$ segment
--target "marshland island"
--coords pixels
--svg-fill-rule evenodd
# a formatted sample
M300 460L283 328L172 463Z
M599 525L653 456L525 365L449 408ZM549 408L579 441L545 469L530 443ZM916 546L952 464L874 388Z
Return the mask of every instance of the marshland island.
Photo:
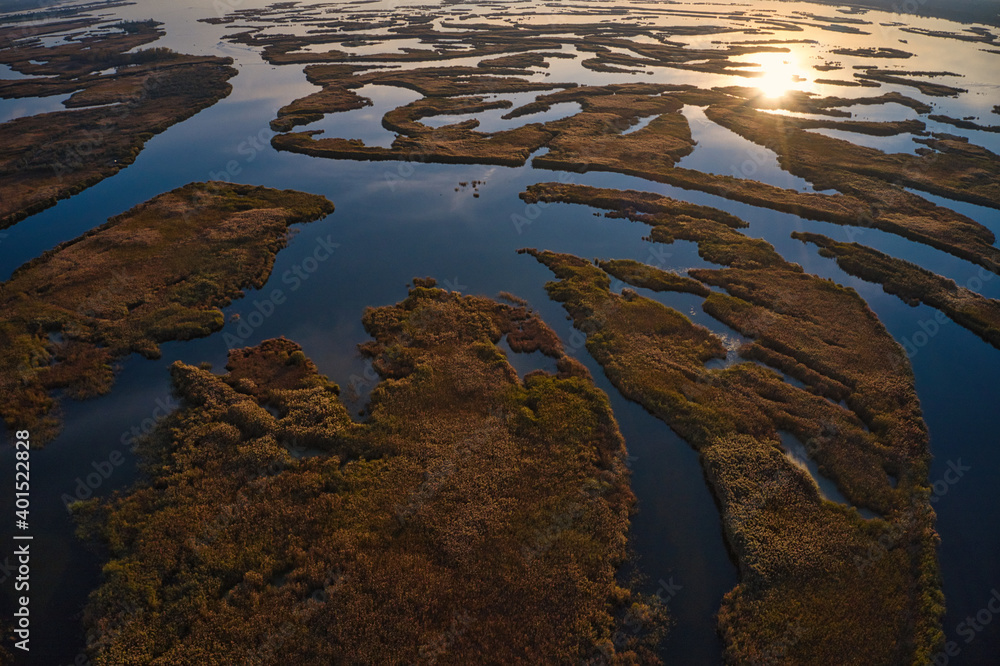
M20 21L0 26L0 63L28 77L0 81L0 97L11 99L65 95L64 110L17 118L0 125L0 139L5 147L0 163L0 227L6 226L104 179L133 162L148 139L230 94L229 79L236 74L231 59L183 55L165 47L142 48L164 34L156 21L123 21L109 25L95 18L72 18L24 27ZM48 45L39 42L44 37L68 30L99 26L101 32Z
M0 288L0 416L8 431L27 430L54 478L42 491L58 499L77 481L89 490L52 505L45 539L71 547L89 567L62 603L48 595L39 610L64 631L51 654L100 664L553 664L989 664L1000 643L983 622L968 646L960 638L988 596L997 538L970 538L968 502L979 500L980 537L1000 525L1000 512L983 498L996 486L988 387L1000 365L1000 148L997 98L1000 19L981 7L891 15L875 0L852 8L813 3L448 3L402 7L391 3L263 2L176 15L139 0L0 14L1 122L0 191L0 250L13 247ZM87 479L111 453L126 461L93 485ZM150 415L143 405L162 395L174 406ZM44 576L68 576L72 565L59 561Z

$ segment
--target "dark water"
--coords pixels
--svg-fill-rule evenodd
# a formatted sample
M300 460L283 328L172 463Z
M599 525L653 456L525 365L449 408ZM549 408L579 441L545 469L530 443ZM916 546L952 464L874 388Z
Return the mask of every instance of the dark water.
M88 592L99 582L99 558L76 540L63 497L88 490L99 496L127 487L137 476L129 445L132 429L147 430L171 403L167 369L173 361L210 362L221 372L230 345L247 346L281 334L298 342L332 380L359 393L358 408L374 379L354 348L368 338L359 323L365 307L400 301L413 276L434 276L444 288L489 295L507 290L528 300L609 395L627 442L640 511L633 520L633 542L648 593L666 590L675 623L663 651L671 663L718 664L721 650L712 619L723 595L737 583L737 572L727 553L716 508L694 451L658 420L620 396L587 353L560 306L549 300L543 286L552 273L516 249L534 247L591 257L635 259L666 268L705 267L693 244L653 245L641 239L649 230L644 225L594 216L590 208L572 205L526 206L516 195L532 183L551 180L652 191L727 210L749 221L748 235L769 240L785 257L812 272L857 289L899 342L909 347L931 439L941 560L948 606L945 629L961 650L949 664L995 663L1000 651L1000 622L982 627L968 644L961 622L984 608L1000 582L1000 444L995 425L1000 352L926 306L912 308L874 285L857 280L788 235L795 230L816 231L840 240L856 240L967 284L979 278L979 292L1000 298L1000 278L942 252L879 231L843 228L617 174L574 174L519 168L408 163L341 162L272 151L268 123L280 106L317 88L306 82L300 66L271 67L254 52L218 43L222 28L190 23L189 17L213 14L207 7L162 7L148 3L121 10L128 17L168 20L167 44L179 50L235 56L240 70L231 97L151 140L131 168L5 231L0 238L0 280L25 261L140 202L188 182L216 178L324 194L337 204L334 215L300 228L277 260L269 283L226 309L242 317L206 339L162 345L162 359L124 358L113 392L96 400L63 403L66 429L57 440L32 454L32 562L33 664L73 664L83 645L79 617ZM691 159L702 168L715 161L721 174L748 160L785 186L808 188L740 140L726 146L725 134L707 126ZM379 106L321 120L316 127L375 142L386 139ZM700 310L700 299L682 293L654 295L720 334L733 333ZM955 205L981 223L1000 231L998 211ZM545 362L526 355L511 355L521 375ZM387 108L410 98L408 92L376 91ZM11 474L0 474L3 505L12 494ZM327 261L313 261L317 247L337 246ZM0 450L0 469L13 469L13 451ZM267 298L277 288L288 300L272 310ZM125 460L106 477L100 473L119 453ZM480 180L479 199L458 183ZM2 612L9 611L11 586L5 581ZM10 544L6 520L1 539Z

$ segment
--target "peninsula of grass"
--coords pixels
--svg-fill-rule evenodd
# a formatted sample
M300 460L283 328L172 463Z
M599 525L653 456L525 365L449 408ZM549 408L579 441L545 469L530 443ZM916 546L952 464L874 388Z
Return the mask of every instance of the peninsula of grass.
M926 125L923 121L912 119L897 121L841 121L821 119L802 119L796 125L803 129L810 129L823 128L875 136L894 136L906 133L912 133L916 134L924 132Z
M852 80L817 78L813 81L817 84L832 85L846 87L880 87L878 83Z
M550 151L531 160L534 167L577 172L596 170L622 173L822 221L881 229L943 250L994 271L1000 271L1000 252L993 245L995 239L990 230L965 216L906 191L903 186L915 187L953 198L989 206L1000 206L1000 188L989 176L999 160L992 153L954 137L941 136L922 140L935 150L927 157L903 154L890 155L846 141L806 131L808 127L839 128L836 122L764 113L733 99L741 91L672 90L653 99L664 109L656 119L641 130L621 135L635 113L621 94L591 98L608 100L603 109L588 108L569 118L544 124L543 129L558 132L546 145ZM812 182L817 188L841 190L834 194L800 192L730 176L709 174L676 166L676 162L694 148L686 119L680 113L666 111L671 98L677 103L707 104L707 117L777 152L785 169ZM921 121L894 123L845 122L840 129L886 135L919 129Z
M934 114L928 116L929 119L939 122L944 123L963 129L1000 133L1000 126L994 125L984 125L968 120L951 117L946 115Z
M795 91L770 99L754 88L731 86L707 90L688 85L614 84L606 86L578 86L572 83L546 84L524 78L528 71L515 68L557 55L530 51L550 47L552 26L505 28L465 25L459 32L438 32L423 22L393 31L456 53L455 42L474 46L506 44L510 56L497 56L488 67L452 66L381 70L377 59L321 59L306 68L308 79L324 89L281 109L273 127L284 131L319 118L322 113L366 104L352 90L371 83L409 88L424 94L425 98L385 114L382 125L399 134L390 148L369 146L356 139L321 136L319 131L281 133L271 140L274 148L335 159L394 160L521 166L539 148L548 150L530 161L533 167L575 172L612 171L722 196L737 201L836 224L876 228L927 244L999 272L1000 256L990 230L965 216L906 191L906 186L981 205L1000 207L1000 191L989 175L998 168L998 158L983 148L943 135L921 140L928 144L925 155L891 154L807 131L821 127L878 136L926 131L921 119L889 122L852 121L847 106L899 103L926 115L933 109L925 103L895 92L861 98L825 97ZM676 166L695 147L689 125L680 111L684 105L703 106L711 119L776 152L785 169L812 182L817 189L836 193L800 192L732 176L709 174ZM603 32L581 24L568 27L558 43L615 60L689 68L728 69L732 56L785 48L766 45L735 45L709 53L672 43L651 44L630 39L643 31L633 26L607 26ZM434 129L418 121L430 115L501 108L498 100L487 101L484 95L558 88L504 114L510 119L550 110L555 103L577 102L581 112L565 118L494 133L478 132L475 119ZM257 34L254 44L270 45L300 38ZM771 109L830 116L829 120L760 112ZM642 118L654 117L644 128L626 132ZM325 39L319 34L305 38L304 45ZM864 75L882 76L879 69L864 68Z
M754 363L741 363L724 369L706 370L705 361L726 356L724 347L713 334L672 309L627 291L620 296L610 291L608 276L598 267L570 255L525 250L551 269L558 280L545 285L552 298L562 303L578 328L587 334L587 348L619 390L663 420L697 449L722 515L725 534L740 567L740 584L725 596L718 617L727 664L764 663L773 658L775 644L782 646L781 663L925 663L944 640L939 625L943 607L935 553L936 543L926 481L926 437L916 412L916 440L897 448L891 439L897 431L865 432L858 415L833 402L788 384L779 375ZM822 499L812 477L783 453L778 435L790 431L819 459L855 457L853 463L839 469L838 485L850 474L873 472L884 477L878 494L892 495L894 506L883 519L865 520L853 509ZM826 335L820 328L844 310L824 318L820 309L830 303L808 297L785 304L783 310L805 310L822 321L808 322L799 311L783 319L777 306L756 307L741 299L724 297L756 324L761 335L790 325L803 340ZM916 404L907 367L896 372L901 388ZM883 469L907 470L896 489L888 486ZM829 291L842 303L857 298L853 293L831 284ZM778 268L755 270L767 285ZM897 413L865 415L894 422ZM867 341L858 334L851 349L857 352ZM823 282L785 267L783 273ZM852 493L858 501L870 489L859 487ZM879 339L892 342L882 328Z
M419 68L402 71L377 69L370 71L360 65L332 64L328 65L311 65L305 68L307 80L323 89L294 101L281 108L270 125L276 132L290 132L292 128L319 120L324 115L369 106L372 102L353 91L369 84L386 85L413 89L429 97L439 98L449 96L532 91L571 86L576 84L542 84L500 74L524 74L528 72L519 69L459 67Z
M859 278L882 285L884 290L913 305L923 303L944 313L952 320L975 333L994 346L1000 348L1000 301L989 299L965 287L960 287L953 281L904 260L898 259L857 243L838 242L819 234L793 231L792 237L818 246L821 255L833 258L844 271Z
M511 71L493 68L450 67L362 72L356 67L341 65L318 65L306 68L309 81L322 86L321 90L282 108L271 125L274 130L286 133L276 135L271 142L276 149L336 159L383 160L414 160L450 163L484 163L517 166L524 164L531 153L547 143L554 134L536 123L507 131L488 133L475 131L478 120L435 128L419 123L420 118L446 114L459 114L511 106L507 101L484 101L483 94L523 92L572 87L576 84L534 82L511 76L497 76ZM317 132L289 132L293 127L315 121L326 114L365 106L371 102L352 91L368 84L388 85L416 90L427 97L388 112L381 122L386 128L401 134L389 148L369 146L356 139L316 137Z
M367 309L363 324L374 339L361 347L383 379L372 393L368 420L353 423L336 392L297 345L282 338L232 352L224 376L176 362L170 371L181 405L140 447L149 479L116 498L76 506L86 533L107 545L103 584L92 594L84 615L91 659L97 665L240 663L323 665L337 663L473 663L485 659L498 663L659 663L653 650L665 627L665 608L618 583L615 574L627 556L627 535L634 498L629 488L624 443L607 399L581 364L565 356L553 331L523 307L440 290L429 280L416 280L408 297L398 305ZM532 372L522 381L497 345L505 334L515 350L538 349L557 360L559 373Z
M1000 157L959 137L939 135L921 141L933 149L924 155L888 154L843 140L806 131L810 121L758 112L741 104L709 106L705 113L710 119L777 153L782 166L791 173L807 179L820 189L834 188L860 205L856 219L838 222L879 228L938 248L996 272L1000 270L1000 252L993 245L996 239L989 229L950 209L932 203L903 189L907 186L959 200L996 208L1000 206L1000 183L990 175L1000 168Z
M521 197L529 202L541 201L583 204L611 211L606 214L651 225L650 240L667 244L679 239L696 242L701 257L726 269L690 269L687 275L699 281L724 288L730 295L712 293L705 302L705 311L756 341L741 352L775 367L809 385L813 391L835 401L844 401L879 439L863 466L838 460L836 451L820 452L818 457L847 496L857 503L884 512L899 502L890 491L886 473L904 479L912 475L912 483L919 485L926 474L927 457L926 436L911 374L901 349L860 296L852 290L803 272L800 266L787 262L765 240L749 238L738 231L746 222L713 208L687 204L656 194L544 182L530 187Z
M937 97L956 97L962 93L968 92L968 90L899 75L894 72L870 68L854 74L855 78L865 80L911 87L915 88L925 95Z
M0 413L8 428L30 428L36 444L51 439L61 428L52 391L62 388L69 397L84 398L108 392L113 382L112 362L134 352L153 359L159 355L158 343L206 336L224 325L221 307L240 297L244 288L263 286L270 274L276 253L285 246L289 224L312 221L332 212L334 206L323 197L299 192L216 182L189 184L139 205L78 238L61 245L16 270L8 281L0 285Z
M909 107L921 114L926 114L932 111L931 106L917 99L895 92L891 92L876 96L850 98L835 96L819 96L805 92L792 90L779 97L769 97L756 88L741 86L729 86L711 89L729 96L745 100L748 105L758 109L775 109L848 118L852 115L842 109L856 105L877 106L894 103ZM731 100L716 96L709 103L724 103Z
M598 261L597 265L604 271L618 279L633 286L659 291L684 292L706 297L711 293L710 289L700 282L672 272L650 266L634 260L610 260L608 261Z
M531 52L527 53L518 53L480 61L477 66L483 68L505 68L512 69L538 67L543 68L548 68L549 64L547 60L550 58L559 58L572 59L577 56L567 53L562 53L558 52L546 53Z
M849 56L875 58L900 59L908 59L915 54L903 50L887 47L867 47L865 48L841 48L832 50L831 54Z
M225 97L232 91L228 80L237 74L230 58L191 56L160 48L132 51L136 46L150 42L163 34L154 21L137 23L134 29L82 38L50 47L41 46L0 48L0 62L37 77L0 84L0 94L7 96L42 96L74 92L64 104L72 109L24 117L0 124L0 145L5 146L0 156L0 228L6 227L110 176L133 162L148 139ZM99 73L113 67L113 73Z

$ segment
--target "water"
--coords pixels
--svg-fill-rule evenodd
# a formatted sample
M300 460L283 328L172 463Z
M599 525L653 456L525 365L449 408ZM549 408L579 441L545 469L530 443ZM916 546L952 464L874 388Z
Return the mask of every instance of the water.
M355 91L359 96L371 99L372 105L344 112L325 115L322 119L304 126L296 127L295 131L323 130L324 135L350 139L362 139L366 145L389 148L396 137L395 133L381 126L381 119L385 113L399 107L421 99L422 95L414 91L395 87L370 84L363 86Z
M820 495L823 499L847 506L854 506L844 496L833 481L819 471L818 463L810 456L805 446L790 433L781 431L780 438L787 458L800 468L805 470L816 483ZM866 519L876 518L877 514L867 509L854 507Z
M568 117L580 112L580 104L576 102L553 103L548 110L520 116L506 120L502 116L526 103L534 101L539 93L531 92L530 93L494 94L483 96L488 101L507 100L513 103L511 107L488 110L483 112L467 114L452 114L433 116L421 119L421 123L435 128L475 119L481 122L475 130L481 132L493 132L510 130L532 123L544 123Z
M855 144L880 150L886 153L905 153L914 154L917 148L926 147L922 144L916 143L914 135L906 133L890 136L875 136L835 129L823 128L816 128L807 130L819 134L833 138L849 141Z
M680 160L676 166L705 172L754 180L777 187L805 192L815 192L811 183L782 169L778 161L778 156L774 151L750 141L709 119L702 108L688 105L681 109L691 128L692 136L697 144L693 152Z
M629 449L633 484L641 511L633 518L632 541L650 594L664 583L682 586L669 605L675 623L663 651L675 663L720 663L721 643L714 631L714 616L723 595L737 583L737 571L726 550L718 514L694 451L659 420L620 396L587 353L561 306L548 298L543 286L552 273L516 249L532 247L601 258L631 258L672 270L708 266L690 242L656 245L644 241L646 225L597 217L585 206L555 205L530 210L516 195L532 183L560 179L597 186L646 190L727 210L750 222L747 235L765 239L806 270L856 289L899 341L910 349L918 390L931 435L938 526L948 611L944 629L963 649L953 664L987 663L1000 652L1000 630L991 625L965 645L957 624L983 607L1000 581L1000 515L995 498L1000 469L994 411L1000 352L953 322L938 323L932 308L910 307L878 286L847 275L813 247L789 238L793 230L820 232L837 240L857 241L922 265L964 284L979 276L983 294L1000 299L1000 279L945 253L884 232L835 226L618 174L568 174L523 168L391 162L341 162L272 151L269 125L279 107L318 89L306 80L301 66L270 66L254 50L220 41L230 28L192 22L217 11L212 7L166 6L145 0L114 11L123 18L164 20L167 36L156 44L186 52L233 56L240 71L230 97L150 140L134 164L113 177L4 231L0 241L0 279L29 259L104 222L109 216L187 182L216 178L324 194L337 204L334 215L300 228L277 258L270 282L224 310L247 323L275 288L282 288L289 300L249 330L230 320L223 331L200 340L164 344L162 359L124 358L112 393L86 402L63 401L66 430L43 450L33 451L33 519L36 529L32 606L36 619L37 663L71 663L83 645L78 613L99 579L100 558L76 539L63 499L90 491L99 497L128 486L137 476L129 444L133 429L147 430L170 403L167 367L175 360L224 366L229 341L244 347L282 334L298 342L329 378L358 392L350 408L360 408L373 383L370 367L354 347L368 339L360 324L364 307L398 302L413 276L434 276L443 287L490 296L506 290L523 297L562 338L568 352L583 362L610 398ZM803 47L802 63L820 62L830 39L849 48L908 38L905 48L935 62L922 68L972 72L992 72L978 46L905 33L876 24L890 15L870 12L869 36L813 31L795 34L824 42ZM765 157L751 178L808 191L810 184L781 170L773 154L698 116L702 109L686 107L698 145L683 166L731 174L732 157L750 150ZM372 98L375 106L325 117L307 128L385 146L393 136L379 124L384 111L419 97L410 91L368 85L358 93ZM753 80L649 66L652 76L602 74L583 69L577 59L551 59L548 80L602 84L627 81L752 86ZM698 296L635 290L676 308L720 335L739 336L701 311ZM501 111L476 114L486 132L575 114L573 103L504 124ZM971 94L955 100L928 99L938 112L959 117L983 112L989 96ZM322 241L339 244L332 257L297 284L289 278ZM1000 212L928 196L931 201L954 208L996 231L1000 229ZM909 108L892 105L852 107L855 117L887 120L917 117ZM5 117L42 112L61 99L0 101ZM722 35L669 37L698 47L713 48L711 41L746 39L742 32ZM508 353L519 375L549 364L543 356ZM913 88L836 89L844 97L878 95L891 89L924 100ZM87 483L117 453L125 460L97 483ZM832 8L761 2L759 8L807 8L824 15ZM705 19L676 13L666 21L671 25L695 25ZM853 64L873 64L861 58L838 57L849 73ZM0 450L0 467L11 469L13 451ZM479 199L458 183L480 180ZM499 96L519 105L534 98L532 94ZM984 133L949 128L943 130L979 140ZM0 493L10 497L10 474L1 474ZM917 26L941 26L932 19L905 18ZM386 52L402 40L391 40L369 52ZM444 116L424 122L459 122L464 116ZM303 31L307 26L281 25L279 32ZM556 15L560 22L584 21L584 17ZM11 102L37 104L16 112ZM510 13L479 20L501 23ZM475 64L474 57L441 64ZM978 90L968 78L957 85ZM858 144L870 138L851 134Z
M0 123L22 117L67 110L63 102L71 97L72 93L57 95L48 97L32 98L0 99Z
M15 70L8 64L0 64L0 80L13 80L31 78L31 76L22 73Z

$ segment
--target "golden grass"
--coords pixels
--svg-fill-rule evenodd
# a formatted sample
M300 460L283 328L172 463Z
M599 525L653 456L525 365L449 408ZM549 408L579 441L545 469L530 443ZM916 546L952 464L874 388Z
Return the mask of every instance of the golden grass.
M4 85L5 96L35 96L74 92L65 106L119 103L114 107L74 109L14 119L0 126L0 210L0 228L6 227L112 175L133 162L148 139L227 96L232 88L227 81L237 73L230 58L187 56L163 48L126 52L163 34L154 24L140 23L133 32L86 37L52 46L20 46L0 50L0 62L9 62L21 71L47 76ZM98 76L98 71L117 66L116 73Z
M1000 253L992 246L996 238L987 228L950 209L932 204L926 200L903 190L903 186L915 187L956 199L1000 208L1000 184L988 175L1000 168L1000 157L981 148L953 138L937 138L923 141L938 151L926 155L888 154L846 141L805 131L811 121L762 113L738 104L709 106L705 114L714 121L776 152L783 167L794 174L806 178L821 188L833 188L872 207L872 212L852 223L880 228L934 246L995 271L1000 270Z
M687 292L702 296L708 296L711 292L703 283L681 275L643 264L633 260L610 260L608 261L598 261L597 265L606 272L622 281L634 286L646 288L656 291L668 291Z
M563 303L578 328L587 333L587 348L619 390L661 418L699 450L712 488L721 506L727 538L740 563L741 583L725 599L719 618L729 663L746 663L769 655L779 663L918 663L934 651L942 638L938 622L943 609L934 553L933 513L927 502L926 483L891 489L880 466L889 466L885 450L861 426L857 416L838 405L785 383L777 374L748 362L718 370L705 370L704 362L725 352L713 335L670 308L633 294L615 295L608 290L608 278L599 268L572 256L531 250L531 254L551 269L559 280L546 285L552 298ZM878 497L889 498L887 520L865 521L853 510L822 500L809 474L782 455L778 438L779 429L794 433L855 502L880 504Z
M242 288L262 286L270 273L275 254L285 245L288 224L316 219L334 210L332 204L323 197L292 191L214 182L191 184L159 196L109 220L106 224L59 246L16 270L10 280L0 285L0 413L10 428L31 428L36 442L43 443L60 429L50 390L64 387L72 397L84 398L109 391L113 379L110 362L134 352L156 358L160 342L204 336L222 327L224 318L219 308L242 295Z
M499 663L579 663L590 658L617 664L656 663L650 648L663 629L663 609L620 586L614 575L627 554L626 537L633 498L628 486L624 444L606 399L581 365L564 356L552 331L523 308L446 292L421 279L399 305L368 309L363 322L374 339L362 348L385 378L373 391L368 422L353 423L330 385L294 343L277 339L231 354L226 376L179 364L171 369L183 408L161 425L145 445L150 480L117 499L77 507L88 529L107 543L110 553L103 584L91 597L86 613L92 656L97 665L241 663L256 656L265 664L469 662L485 659ZM560 374L533 373L522 382L496 345L504 333L559 359ZM642 619L643 634L615 633L626 615ZM308 458L289 454L305 447L319 454Z
M953 320L972 331L994 346L1000 347L1000 302L985 297L965 287L960 287L953 281L904 260L898 259L857 243L841 243L819 234L795 232L791 235L798 240L818 245L821 255L834 258L839 266L848 273L871 282L882 284L884 290L911 304L920 302L940 310Z

